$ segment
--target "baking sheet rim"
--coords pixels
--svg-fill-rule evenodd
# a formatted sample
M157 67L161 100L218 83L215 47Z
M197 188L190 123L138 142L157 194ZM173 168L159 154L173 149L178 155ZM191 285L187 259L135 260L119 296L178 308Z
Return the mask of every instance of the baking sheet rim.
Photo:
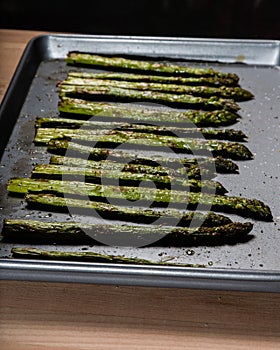
M44 260L0 259L0 279L7 280L37 280L63 282L72 282L118 284L150 286L177 287L190 288L231 289L247 291L280 292L280 272L276 271L254 271L238 269L204 268L203 269L195 268L156 266L152 265L148 266L138 265L114 264L114 266L107 264L72 262L63 262L58 261L52 262ZM172 41L180 43L184 42L211 43L217 42L220 44L228 45L232 43L236 43L244 45L249 44L256 45L260 43L264 44L273 45L278 48L280 53L280 41L276 40L224 39L155 37L127 36L116 36L61 34L46 34L32 38L27 44L6 92L3 98L0 108L0 114L1 116L13 90L17 83L25 66L27 58L35 43L39 40L48 40L49 38L60 39L74 39L81 38L87 40L124 41L164 42ZM132 277L131 273L132 268L134 273ZM59 276L55 276L54 273L59 273ZM112 280L112 275L117 278ZM29 275L32 270L33 275ZM179 279L179 281L173 279Z

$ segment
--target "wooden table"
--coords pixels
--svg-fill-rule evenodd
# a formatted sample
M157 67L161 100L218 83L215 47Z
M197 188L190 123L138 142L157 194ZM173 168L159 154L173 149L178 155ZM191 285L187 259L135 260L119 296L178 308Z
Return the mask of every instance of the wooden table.
M32 282L0 281L0 348L4 350L38 350L103 349L142 350L213 349L217 350L252 349L280 349L280 294L180 289L147 288L141 287ZM26 44L37 32L0 30L0 98L2 98Z

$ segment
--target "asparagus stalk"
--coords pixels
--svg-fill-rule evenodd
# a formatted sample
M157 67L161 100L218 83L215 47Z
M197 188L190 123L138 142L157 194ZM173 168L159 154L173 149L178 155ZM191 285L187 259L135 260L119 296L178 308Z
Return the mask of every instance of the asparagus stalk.
M272 215L269 207L262 202L256 199L249 199L241 197L213 195L209 195L200 193L188 193L188 199L185 201L187 209L191 210L196 208L198 204L202 207L208 208L212 208L212 210L217 211L230 213L265 221L272 221ZM39 194L37 195L27 195L26 198L29 205L36 207L48 208L51 210L64 210L68 208L93 209L100 210L106 203L99 203L100 207L91 201L71 199L66 199L49 195ZM162 200L166 200L169 204L171 196L170 192L165 192L168 190L162 190ZM151 191L144 195L147 199L150 193L151 196ZM153 202L155 196L150 198ZM136 198L132 194L130 198ZM130 195L126 193L128 199ZM138 197L139 199L139 192Z
M108 130L120 130L136 132L143 132L155 134L169 135L176 134L192 137L201 137L202 134L206 139L219 139L237 141L242 141L248 137L240 130L228 129L193 128L167 127L155 125L135 124L127 123L111 122L87 121L63 118L56 118L38 117L35 124L36 128L52 128L77 129L82 128L83 130L87 129L99 131L108 132Z
M188 85L192 85L221 86L233 86L237 84L236 80L229 77L214 77L216 76L208 77L203 76L193 77L171 76L143 74L123 73L114 72L92 73L76 71L67 73L69 77L81 78L92 79L115 80L125 81L150 82L177 84Z
M113 68L119 68L123 70L134 71L141 71L168 74L168 75L197 76L212 76L219 77L228 78L232 79L237 82L239 78L236 74L230 73L225 73L218 71L216 71L211 68L199 68L182 65L166 63L154 62L150 62L146 60L137 60L119 57L108 57L86 53L72 51L67 54L66 61L69 64L73 64L75 65L80 64L92 66L96 67Z
M163 135L157 135L142 133L125 132L116 130L107 132L107 134L102 132L87 130L76 130L52 128L40 128L36 130L35 143L45 145L49 143L51 139L64 138L71 138L71 139L89 142L99 142L105 144L121 144L147 146L152 148L165 147L172 149L178 150L185 153L191 153L195 152L205 154L205 151L211 152L215 156L222 156L233 159L252 159L253 155L245 145L234 142L227 142L212 140L203 140Z
M162 187L166 187L170 185L174 186L174 188L194 192L201 192L202 190L205 192L220 194L225 194L227 191L222 184L216 181L209 181L207 180L201 181L194 179L188 180L168 175L149 174L128 172L129 171L121 172L117 170L90 169L56 165L39 164L32 170L32 178L51 179L56 179L79 180L89 182L100 182L101 179L106 181L111 180L121 180L126 186L133 185L142 181L150 181Z
M118 171L143 174L148 174L162 176L169 176L178 178L185 179L183 168L179 169L169 168L160 166L155 164L155 166L138 163L124 163L107 160L95 161L78 158L58 156L55 155L50 157L50 164L57 165L61 165L71 167L78 167L85 170L85 169L89 170L91 169L95 170L110 171ZM196 164L193 161L192 165Z
M112 205L107 203L58 197L50 194L27 194L26 199L29 207L39 209L62 212L68 212L68 209L75 210L75 212L85 214L94 215L94 211L96 211L105 218L109 220L117 219L123 221L128 221L138 223L152 223L156 220L159 219L163 220L165 225L174 225L186 227L191 225L196 226L219 226L232 222L229 218L223 215L211 212L205 213L196 211L180 210L172 208L165 209L155 208L151 208L129 207Z
M185 94L180 94L161 92L147 90L145 91L121 88L110 86L76 86L60 84L59 96L62 98L66 97L70 97L92 99L100 98L111 99L124 102L128 101L133 102L139 101L160 103L173 106L179 106L182 108L194 107L195 108L200 108L208 110L228 110L236 113L240 108L233 99L225 99L214 96L207 98Z
M55 165L39 164L32 171L32 178L49 179L77 180L96 183L100 183L101 180L106 181L122 181L122 184L128 186L134 186L136 182L138 184L142 181L151 181L162 188L165 188L171 185L174 188L187 191L196 192L206 192L220 194L224 194L228 192L223 185L216 181L190 179L190 180L169 175L137 173L134 172L115 170L93 169L72 167L61 165Z
M253 98L253 94L250 92L240 87L232 87L224 86L220 87L200 86L191 86L185 85L171 84L148 82L133 82L127 81L109 80L69 77L60 83L61 88L67 85L75 87L81 86L86 88L93 87L98 89L100 86L145 91L154 91L166 93L183 94L205 97L217 96L225 98L229 98L238 101L242 101L249 100Z
M185 158L180 160L183 167L181 168L176 168L172 167L172 160L174 163L176 159L160 157L154 159L153 165L142 164L146 161L141 158L134 162L128 163L124 163L107 160L105 161L93 161L80 158L67 157L56 155L50 157L50 164L63 165L73 167L77 167L91 169L116 170L122 169L122 171L134 172L138 173L164 175L162 176L170 175L176 177L184 177L185 179L187 169L193 169L197 167L211 167L216 166L218 172L225 172L232 168L232 164L225 159L225 165L223 158L211 158L213 159L206 158L202 159L192 158ZM237 170L234 166L233 172Z
M193 110L182 112L180 111L168 110L161 108L150 108L130 104L110 103L88 101L75 98L62 98L58 105L59 112L70 114L74 114L80 117L92 117L104 119L104 117L116 120L131 120L134 122L152 122L183 123L184 127L192 123L191 127L194 123L198 126L220 126L233 124L238 120L239 116L232 112L224 110L209 111Z
M37 193L51 193L60 196L68 195L102 199L107 198L113 198L122 200L137 201L137 200L152 201L158 203L182 203L184 204L188 202L188 192L186 191L158 189L138 187L103 185L81 182L83 181L64 181L41 178L40 179L28 178L13 178L8 181L8 190L10 193L23 194L27 194L28 192ZM204 186L199 183L198 186Z
M215 170L218 172L216 173L237 173L239 169L237 164L232 161L229 159L224 159L223 157L219 156L218 156L214 158L202 159L204 160L198 159L198 165L201 167L207 167L207 164L209 164L208 166L212 167L214 163L215 166Z
M145 265L154 265L175 266L182 267L201 268L205 268L207 265L195 264L179 264L161 261L157 262L150 261L145 259L135 258L130 258L121 256L113 255L109 255L92 252L84 252L62 251L51 251L34 248L23 248L15 247L11 250L14 258L26 259L39 259L73 261L78 261L100 263L128 264Z
M149 158L145 155L138 152L136 154L118 150L117 151L108 149L94 148L87 146L78 144L65 139L52 139L48 144L48 151L54 153L64 154L68 151L73 155L83 158L83 161L89 159L89 167L93 160L97 161L104 160L108 161L106 157L110 157L118 162L125 162L133 157L134 161L142 165L150 165L154 166L155 162L166 165L166 166L177 167L178 164L183 165L187 168L186 173L189 178L197 178L201 176L208 179L213 178L214 174L206 168L213 168L214 163L217 172L224 173L236 173L238 170L238 166L230 160L221 157L213 158L177 158L163 157L155 154L149 155Z
M153 244L158 246L162 245L185 246L191 243L205 243L224 242L226 239L239 238L246 236L253 228L253 224L236 222L221 226L215 227L181 228L183 227L162 227L154 225L139 225L139 226L112 224L88 224L73 222L45 222L32 220L12 219L5 219L2 234L5 239L14 242L31 242L39 244L50 244L54 243L61 244L80 244L94 242L99 244L101 236L104 242L109 238L119 239L119 243L123 242L127 237L126 242L135 237L140 244L143 240L144 245L150 237L157 237Z
M76 143L70 141L65 139L52 139L48 144L48 151L52 153L65 155L66 154L79 157L83 159L83 161L88 159L92 161L101 160L105 160L109 157L119 162L125 162L133 157L134 161L145 165L153 166L155 161L160 161L161 157L159 156L151 158L147 158L142 154L135 154L123 151L116 151L108 149L94 148ZM200 168L195 164L190 166L184 171L189 179L200 179L202 175L204 179L211 179L216 175L208 169ZM179 160L175 158L163 158L163 161L167 160L172 162L177 168L178 164L183 166L185 159Z

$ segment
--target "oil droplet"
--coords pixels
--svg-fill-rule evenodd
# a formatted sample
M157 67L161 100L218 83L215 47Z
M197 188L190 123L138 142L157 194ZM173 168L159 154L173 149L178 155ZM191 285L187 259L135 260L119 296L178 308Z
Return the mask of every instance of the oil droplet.
M195 251L193 249L189 249L185 252L188 253L186 254L190 256L195 254Z
M208 261L208 265L211 266L213 265L213 261Z

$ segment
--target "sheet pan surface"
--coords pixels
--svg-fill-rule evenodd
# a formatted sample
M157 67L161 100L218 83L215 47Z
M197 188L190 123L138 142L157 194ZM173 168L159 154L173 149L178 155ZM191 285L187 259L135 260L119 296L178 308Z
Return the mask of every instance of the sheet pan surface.
M250 138L246 144L255 156L253 160L237 162L241 173L234 175L218 175L217 180L224 184L230 195L258 198L270 206L274 218L273 222L255 221L251 240L245 243L234 245L174 248L164 247L129 248L98 246L83 246L75 247L67 246L68 250L91 250L97 252L144 258L154 261L165 260L178 263L195 263L208 265L207 269L173 268L99 264L21 261L16 259L10 259L10 250L13 245L0 243L1 271L1 278L57 280L63 281L185 287L275 291L280 291L280 260L279 256L280 238L280 188L279 184L280 166L279 138L280 134L279 120L280 100L279 41L247 41L150 38L72 36L41 36L29 43L1 107L0 123L1 127L1 149L3 153L0 167L1 183L1 223L4 217L23 218L31 218L44 220L67 219L65 214L58 214L27 210L24 201L7 195L6 186L9 177L29 176L33 166L40 162L48 162L50 155L33 145L35 116L57 116L58 90L56 83L65 78L69 70L74 68L66 65L64 59L68 51L75 50L114 54L125 54L141 56L165 57L196 66L210 66L226 72L234 72L240 76L240 86L251 91L255 96L255 100L239 103L241 120L232 127L243 130ZM59 250L67 248L62 246L40 246L46 249Z

